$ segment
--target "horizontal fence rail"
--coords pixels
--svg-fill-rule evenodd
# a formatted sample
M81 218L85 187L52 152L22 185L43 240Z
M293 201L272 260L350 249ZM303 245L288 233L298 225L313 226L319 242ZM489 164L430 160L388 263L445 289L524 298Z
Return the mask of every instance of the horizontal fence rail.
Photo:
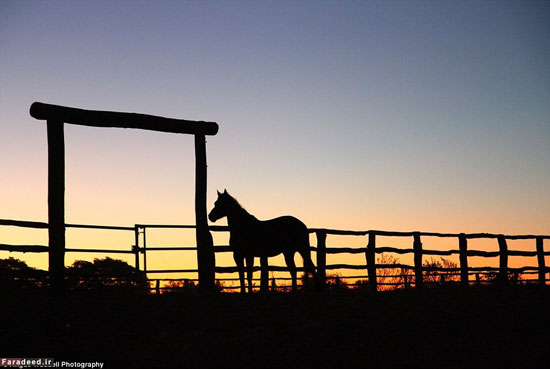
M311 228L308 233L315 234L317 241L316 246L311 246L317 257L317 270L320 284L334 283L337 278L342 284L346 284L345 280L357 280L373 291L378 291L380 286L414 286L421 289L424 284L440 283L447 280L467 286L471 283L480 283L481 276L491 276L505 284L510 280L517 280L519 274L538 275L538 279L527 279L546 285L547 280L546 275L550 271L545 262L545 257L550 255L550 251L544 251L544 240L550 239L550 235L509 235L485 233L449 233L386 231L378 230L358 231ZM173 251L196 252L197 246L147 246L146 229L195 229L196 225L136 224L132 227L76 224L65 224L66 228L109 230L134 232L136 242L128 249L97 249L65 248L66 252L133 254L135 258L135 268L148 274L177 273L197 275L198 269L169 269L155 270L147 269L147 254L151 252ZM366 237L366 245L362 247L330 247L326 245L327 235ZM424 249L422 245L422 237L457 238L458 249L438 250ZM412 248L380 247L376 246L377 236L388 237L412 237ZM0 244L0 251L31 253L50 252L47 245L20 245ZM423 263L423 256L452 256L459 255L458 267L442 267ZM327 264L327 256L337 254L364 255L366 263L362 264ZM376 255L390 253L402 255L413 254L413 265L399 263L385 264L377 262ZM468 239L493 239L498 241L498 251L489 251L468 249ZM31 221L0 219L0 226L11 226L35 229L48 229L48 223ZM473 267L468 265L468 257L499 258L499 267ZM508 256L536 257L538 266L509 267ZM535 240L535 251L509 250L507 240ZM214 272L225 277L216 279L222 282L235 282L239 279L224 276L239 271L233 266L216 266ZM157 286L152 288L158 291L170 288L158 286L160 281L186 281L197 282L198 278L154 278L150 281L157 281ZM366 271L366 275L353 275L349 276L327 275L327 271L350 270ZM229 245L215 245L214 253L232 253ZM286 266L270 265L269 272L289 272ZM210 232L229 232L228 226L209 226ZM291 278L278 276L274 280L287 282ZM238 287L225 285L223 289L233 289ZM143 264L140 269L140 254L143 258ZM260 267L256 266L253 271L260 271ZM299 266L297 271L304 271ZM387 270L393 271L390 275Z

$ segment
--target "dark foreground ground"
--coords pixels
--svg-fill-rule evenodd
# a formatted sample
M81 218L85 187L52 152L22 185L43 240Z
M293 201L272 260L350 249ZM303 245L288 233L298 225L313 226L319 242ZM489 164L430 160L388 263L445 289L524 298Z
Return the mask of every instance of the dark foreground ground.
M242 296L237 294L136 296L82 295L60 298L44 296L3 296L0 311L0 357L47 357L68 361L104 361L107 368L315 368L376 368L391 367L414 368L536 368L549 367L550 328L548 321L550 289L523 287L514 289L472 288L468 290L450 289L387 292L374 295L364 291L334 291Z

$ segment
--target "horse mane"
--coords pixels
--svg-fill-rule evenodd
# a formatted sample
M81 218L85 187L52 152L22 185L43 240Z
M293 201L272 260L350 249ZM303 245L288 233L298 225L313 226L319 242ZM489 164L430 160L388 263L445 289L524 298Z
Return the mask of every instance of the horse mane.
M226 193L227 198L230 200L232 206L233 206L238 209L242 209L245 210L243 206L232 196L228 193Z
M223 194L219 194L221 200L223 198L226 208L234 214L240 214L248 216L246 217L251 217L254 219L258 220L255 216L249 213L235 198L225 191L224 192Z

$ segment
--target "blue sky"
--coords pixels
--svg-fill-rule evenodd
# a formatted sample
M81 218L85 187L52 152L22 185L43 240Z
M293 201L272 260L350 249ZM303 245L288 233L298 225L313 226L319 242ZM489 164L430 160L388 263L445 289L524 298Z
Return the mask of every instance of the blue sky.
M297 215L312 227L514 233L550 233L550 2L529 1L424 2L420 1L365 2L189 1L92 1L0 1L0 90L1 218L46 220L46 127L27 114L33 100L91 109L139 112L178 118L217 121L220 125L219 135L208 139L209 203L213 202L216 189L227 188L253 213L264 219L286 213ZM191 223L193 219L193 138L148 132L67 127L67 221L87 223Z

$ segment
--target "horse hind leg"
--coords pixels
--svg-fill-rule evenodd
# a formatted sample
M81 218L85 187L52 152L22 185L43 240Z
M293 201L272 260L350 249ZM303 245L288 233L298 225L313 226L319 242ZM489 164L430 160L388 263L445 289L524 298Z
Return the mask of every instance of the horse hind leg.
M285 253L284 255L287 266L291 275L292 281L292 291L296 293L297 287L296 272L296 268L294 260L294 253Z
M318 287L319 282L315 266L311 258L311 250L309 237L309 233L307 231L299 234L299 235L295 241L296 243L297 250L303 258L304 271L305 275L305 280L307 283L309 274L310 272L313 276Z
M252 281L253 277L254 259L253 255L252 256L246 257L247 279L248 283L248 289L249 293L253 293L253 286Z
M260 258L261 268L261 279L260 290L263 292L267 292L269 288L269 274L268 257L264 256Z
M303 259L305 277L306 283L308 280L308 276L310 272L312 274L317 285L319 285L318 274L317 276L316 268L311 258L311 255L309 250L302 250L304 251L300 251L300 256L301 255Z

